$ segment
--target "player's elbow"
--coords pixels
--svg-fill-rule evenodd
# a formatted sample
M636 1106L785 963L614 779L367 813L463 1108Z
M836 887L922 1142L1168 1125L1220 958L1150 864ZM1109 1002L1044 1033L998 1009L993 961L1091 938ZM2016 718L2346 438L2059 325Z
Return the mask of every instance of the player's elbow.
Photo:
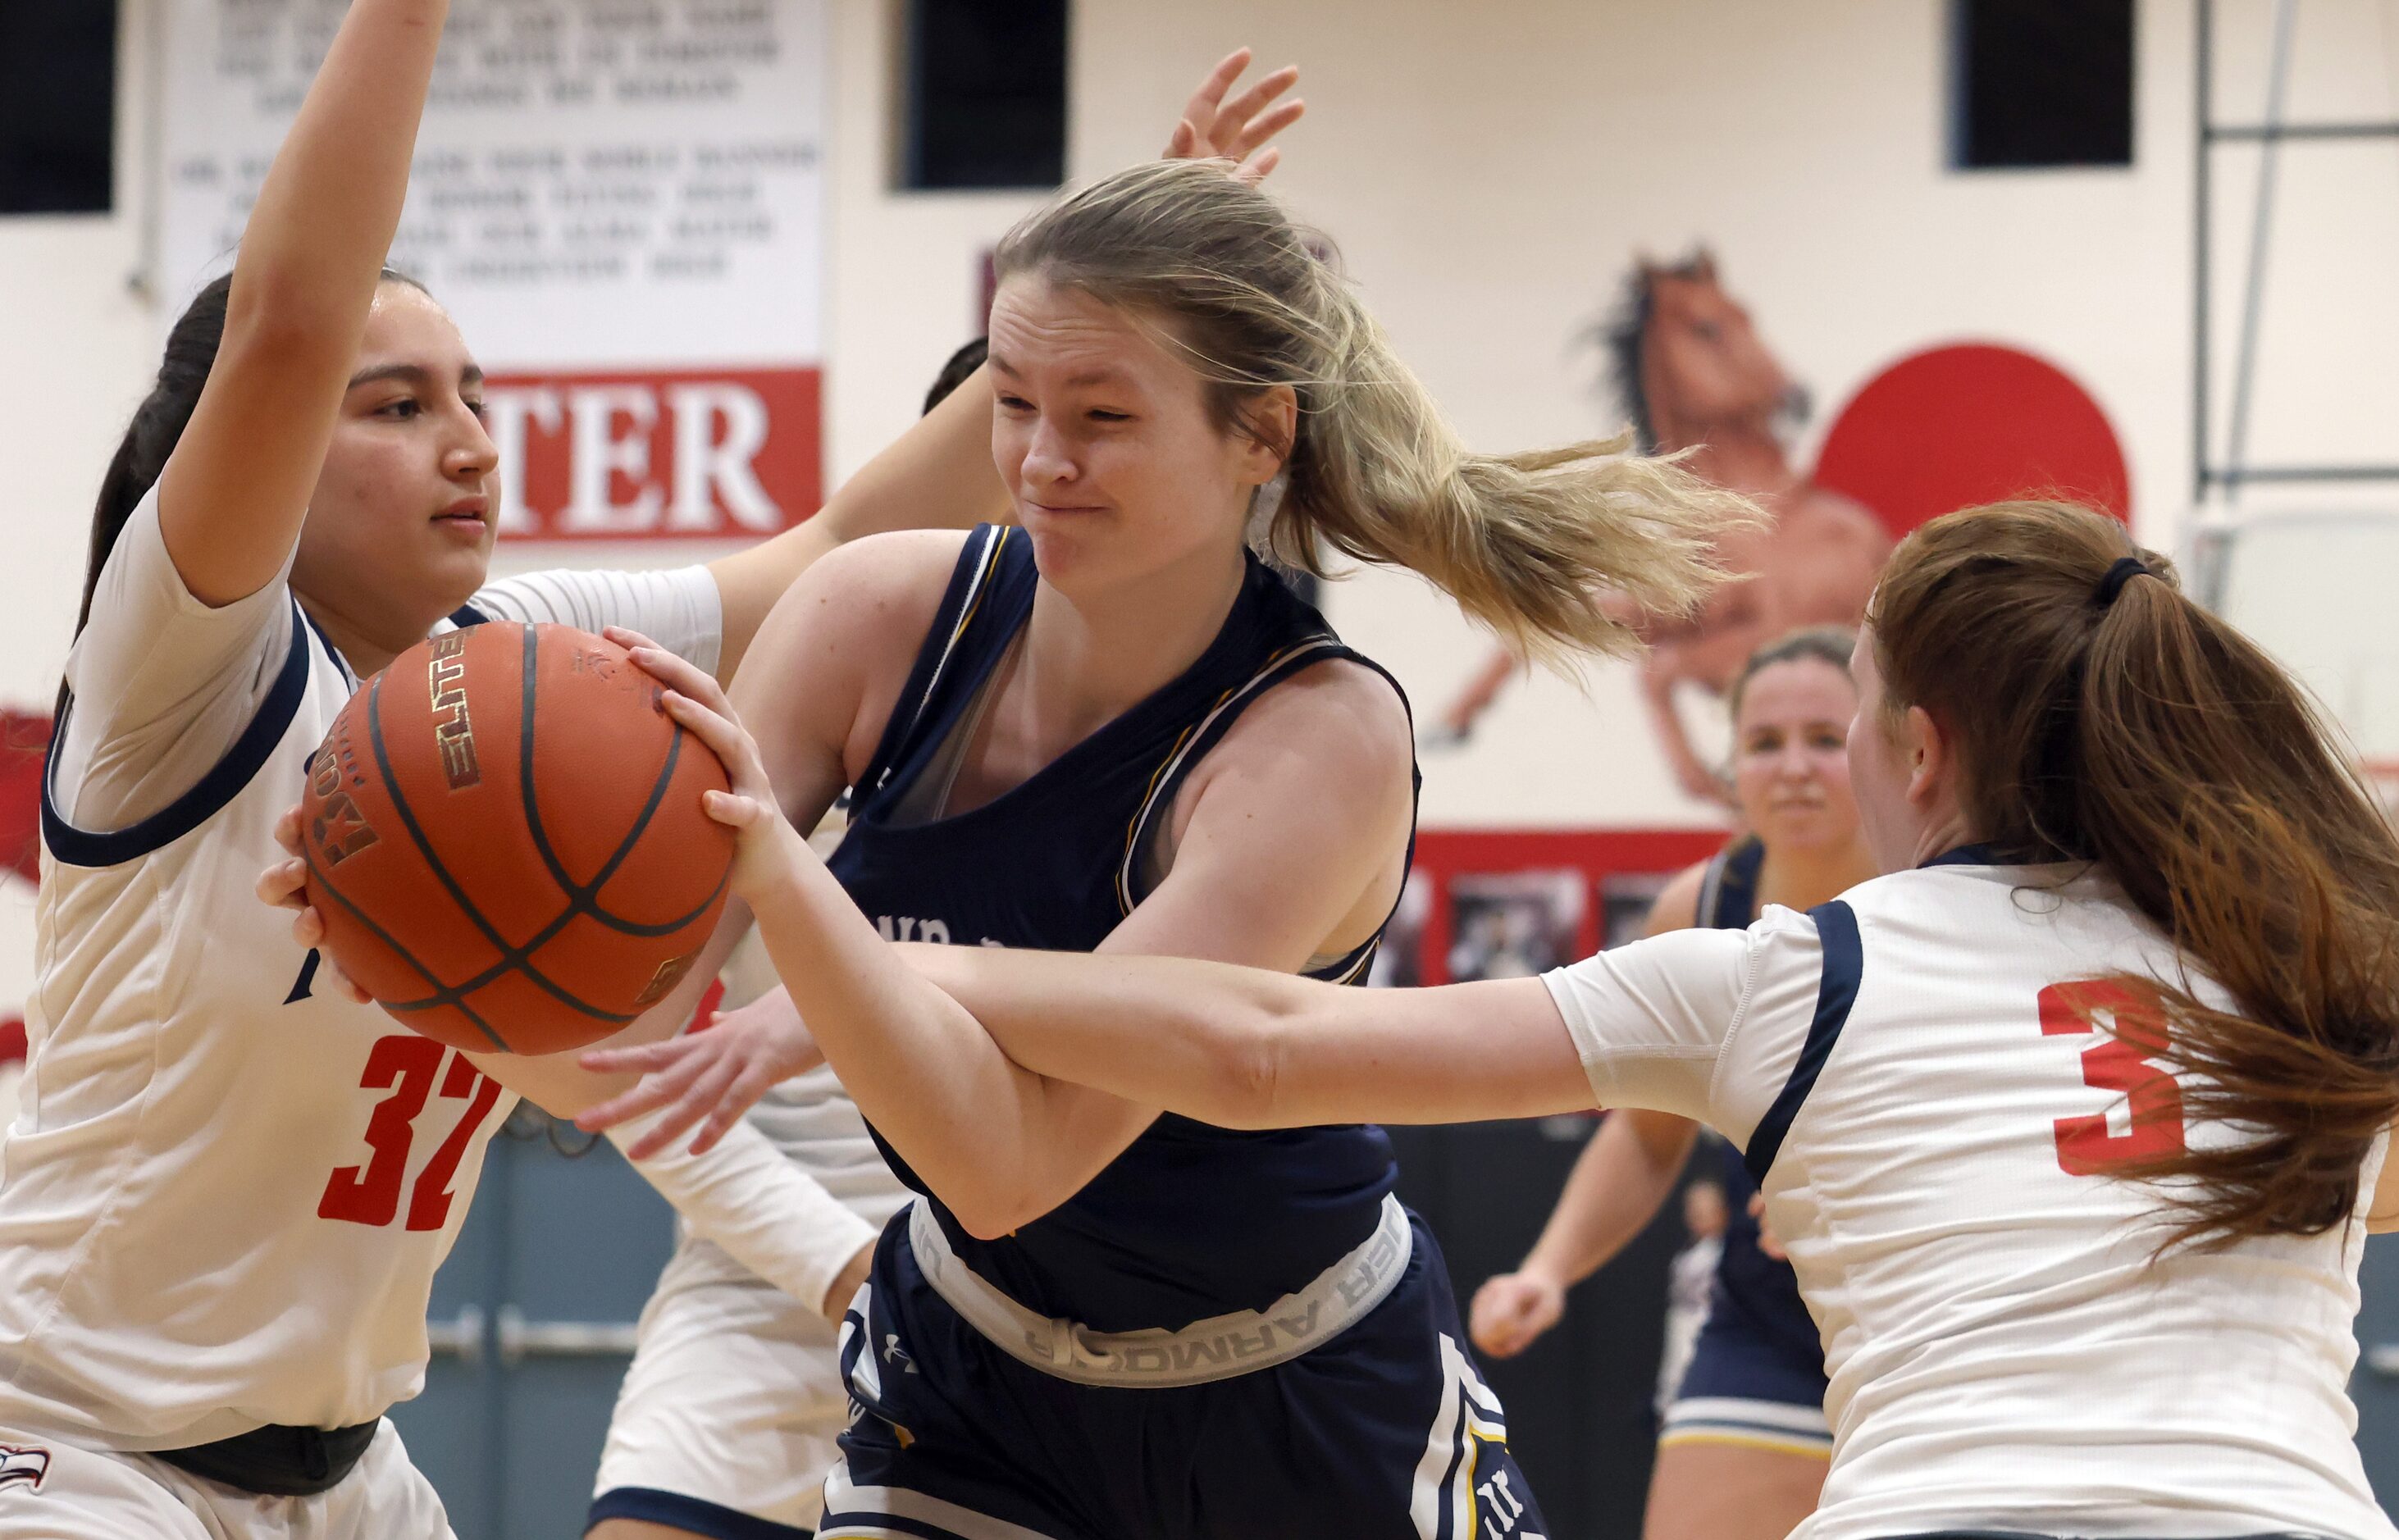
M1022 1205L977 1196L944 1201L952 1215L965 1231L976 1240L989 1242L1006 1237L1025 1222L1019 1215L1023 1210Z
M984 1162L942 1190L942 1202L963 1230L979 1241L1000 1240L1048 1213L1073 1193L1054 1190L1029 1175L1035 1162L1028 1157Z
M1232 1129L1263 1129L1287 1126L1281 1112L1282 1091L1295 1016L1260 1005L1215 1024L1216 1050L1210 1056L1216 1071L1211 1077L1210 1106L1198 1114L1207 1121Z

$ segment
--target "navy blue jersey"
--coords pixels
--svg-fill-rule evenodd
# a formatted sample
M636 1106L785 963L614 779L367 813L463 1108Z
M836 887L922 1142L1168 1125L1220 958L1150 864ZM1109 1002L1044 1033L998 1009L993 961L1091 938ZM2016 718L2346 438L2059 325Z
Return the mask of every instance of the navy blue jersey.
M1017 530L983 526L971 533L874 756L853 790L852 824L828 866L887 938L1074 951L1093 950L1149 892L1145 861L1185 779L1251 701L1292 673L1335 656L1376 667L1342 646L1322 618L1255 561L1216 638L1185 672L993 802L953 817L910 817L901 812L919 780L938 781L996 667L1031 615L1038 580L1029 539ZM1261 1309L1309 1280L1372 1234L1396 1171L1388 1138L1373 1126L1236 1132L1166 1114L1067 1202L998 1241L975 1239L877 1134L895 1173L927 1198L951 1245L970 1268L1031 1310L1108 1331L1172 1328L1234 1310ZM1341 982L1362 982L1379 936L1310 974Z
M1757 1191L1741 1150L1727 1141L1710 1140L1727 1201L1727 1223L1713 1293L1712 1313L1740 1312L1755 1333L1811 1366L1822 1363L1820 1335L1802 1301L1792 1266L1765 1253L1759 1245L1759 1223L1749 1211L1749 1198ZM1713 859L1698 902L1697 924L1701 928L1746 929L1757 917L1759 881L1766 853L1762 844L1752 835L1740 841Z

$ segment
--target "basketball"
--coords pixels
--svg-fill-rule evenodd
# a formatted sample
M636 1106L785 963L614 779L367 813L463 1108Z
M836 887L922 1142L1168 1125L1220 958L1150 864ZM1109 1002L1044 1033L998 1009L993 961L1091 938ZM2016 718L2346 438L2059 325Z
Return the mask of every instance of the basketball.
M440 635L402 654L351 697L311 760L302 812L308 898L325 920L324 945L340 967L396 1019L427 1036L466 1050L545 1054L580 1047L617 1031L664 996L693 965L724 907L734 839L701 811L701 792L728 785L721 762L663 710L661 687L616 644L565 626L494 622Z

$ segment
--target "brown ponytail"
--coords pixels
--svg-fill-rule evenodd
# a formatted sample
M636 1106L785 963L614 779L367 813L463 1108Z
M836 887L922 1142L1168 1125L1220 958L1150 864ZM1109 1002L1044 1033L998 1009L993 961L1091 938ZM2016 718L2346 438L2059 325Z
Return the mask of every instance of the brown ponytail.
M2360 1165L2375 1137L2399 1118L2399 841L2311 697L2251 641L2182 595L2163 557L2135 548L2114 520L2070 505L2024 501L1934 519L1902 543L1882 577L1868 617L1891 712L1921 706L1959 743L1965 816L2004 860L2096 862L2238 1009L2215 1009L2181 979L2159 979L2170 1029L2162 1057L2184 1071L2184 1114L2237 1128L2236 1141L2123 1165L2123 1177L2188 1179L2177 1239L2211 1246L2268 1234L2316 1234L2344 1223L2357 1208ZM2129 556L2147 570L2108 585L2109 568Z

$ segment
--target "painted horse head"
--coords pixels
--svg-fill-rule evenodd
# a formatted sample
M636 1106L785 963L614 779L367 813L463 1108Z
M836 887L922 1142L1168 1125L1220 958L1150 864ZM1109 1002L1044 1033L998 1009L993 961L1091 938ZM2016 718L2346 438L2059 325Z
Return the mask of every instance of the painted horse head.
M1626 278L1615 308L1597 334L1610 354L1610 379L1645 452L1670 453L1742 430L1770 434L1777 417L1806 414L1806 396L1760 342L1746 308L1724 290L1712 254L1702 248L1679 263L1661 264L1642 257Z

